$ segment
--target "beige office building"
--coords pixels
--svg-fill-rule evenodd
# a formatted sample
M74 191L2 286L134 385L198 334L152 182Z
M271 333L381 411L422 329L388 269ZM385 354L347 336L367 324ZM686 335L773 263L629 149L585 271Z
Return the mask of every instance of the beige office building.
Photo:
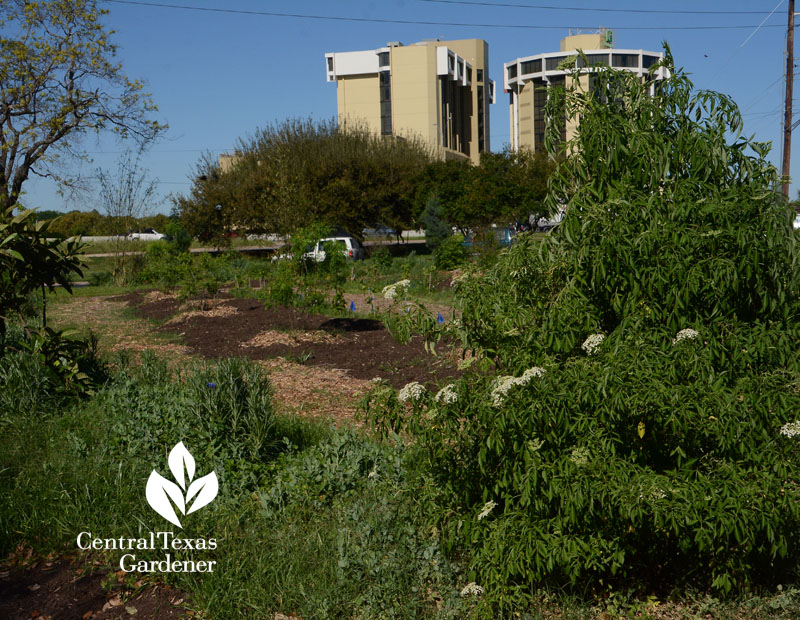
M480 152L489 150L490 139L489 104L494 103L494 82L489 79L488 43L479 39L449 41L425 41L405 46L396 42L374 50L333 53L326 54L327 81L337 84L338 117L341 128L351 124L364 125L377 134L420 138L443 159L468 159L475 164L479 163Z
M561 41L560 51L540 54L520 58L504 64L504 91L509 94L510 126L510 143L513 151L524 147L538 152L544 149L545 122L545 107L548 87L567 85L566 78L575 68L582 69L579 79L580 89L589 92L595 65L603 65L632 72L643 78L649 75L650 68L663 57L662 53L633 49L615 49L613 31L600 31L595 33L570 35ZM561 129L562 140L570 139L577 126L577 119L566 119ZM668 76L665 67L659 67L652 77L662 79ZM577 49L583 51L585 59L576 54Z

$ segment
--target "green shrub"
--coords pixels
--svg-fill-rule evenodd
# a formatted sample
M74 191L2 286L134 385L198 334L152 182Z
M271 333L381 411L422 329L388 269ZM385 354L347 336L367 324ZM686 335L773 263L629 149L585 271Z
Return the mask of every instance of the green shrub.
M795 472L800 464L800 375L799 269L789 211L778 192L778 174L766 159L767 147L742 137L740 112L726 96L704 91L695 94L687 77L673 66L667 50L668 77L651 96L649 84L628 73L599 69L591 92L553 90L548 105L551 148L559 145L559 118L581 117L578 134L564 149L565 159L551 178L549 201L567 206L564 221L540 244L525 236L489 270L460 278L455 288L462 313L460 325L427 323L429 339L456 336L475 356L481 369L454 383L455 403L424 393L410 412L400 402L373 398L368 407L384 425L408 431L427 452L428 463L444 493L438 516L448 541L473 550L471 568L487 592L487 615L525 604L535 587L545 584L593 593L622 582L629 589L709 588L725 594L760 584L774 585L794 578L800 565L800 489Z
M390 252L387 247L382 245L374 249L371 254L371 259L379 268L383 273L391 269L393 260Z
M434 264L437 269L448 270L452 270L457 268L464 264L468 259L468 253L467 248L463 245L464 239L462 236L456 235L447 238L440 242L434 253Z
M178 253L172 252L167 242L163 241L158 241L149 244L145 252L145 264L138 274L138 280L143 283L151 283L168 290L176 288L181 281L187 278L191 268L192 260L192 255L188 253Z
M66 332L43 328L33 329L29 327L25 330L13 324L6 342L5 354L0 356L0 385L4 386L0 392L0 428L8 424L16 424L21 428L50 416L76 399L89 395L107 379L106 368L97 355L97 340L93 336L86 340L68 338Z
M192 241L192 237L186 230L177 218L173 219L171 218L164 228L164 232L169 238L168 244L171 251L175 253L188 252Z
M91 286L105 286L113 284L113 273L104 269L103 271L93 272L88 274L87 279Z
M126 410L126 415L114 419L114 439L131 455L145 455L166 452L182 440L195 456L199 455L214 468L220 478L231 489L254 485L263 471L265 457L274 447L275 438L271 434L273 419L270 383L257 365L244 359L223 360L216 364L190 368L183 381L161 361L146 355L140 369L129 369L120 374L109 388L98 394L98 404L114 411Z
M295 547L282 555L293 559L286 563L289 574L276 577L286 588L287 603L306 614L321 617L405 618L420 617L463 618L469 602L459 598L456 569L443 553L415 498L424 482L413 473L413 455L399 443L380 445L363 439L348 431L335 431L330 439L303 452L287 454L274 464L274 475L268 488L260 494L262 517L280 531L300 527L306 528L304 548ZM300 585L314 581L311 591L300 599L295 593Z

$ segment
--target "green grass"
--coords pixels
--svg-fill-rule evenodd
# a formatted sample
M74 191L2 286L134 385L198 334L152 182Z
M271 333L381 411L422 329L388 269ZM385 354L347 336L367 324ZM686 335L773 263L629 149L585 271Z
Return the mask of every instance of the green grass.
M0 409L0 555L27 543L43 555L52 551L74 552L76 535L83 530L104 538L137 537L151 530L172 530L187 538L217 538L218 548L199 557L177 551L174 559L215 559L219 565L213 574L167 574L165 581L190 593L195 606L212 618L262 618L294 613L303 618L496 618L479 600L458 595L471 576L462 568L470 559L466 549L445 553L428 515L437 495L414 448L395 441L379 442L361 433L331 429L323 424L275 412L266 442L254 457L248 437L229 414L241 400L229 385L247 366L186 366L179 375L149 356L137 368L122 365L91 398L54 401L45 385L26 391L24 407L18 394L3 393ZM666 601L613 591L588 593L588 599L537 589L519 611L521 618L665 618L789 619L800 614L800 590L788 583L779 592L747 594L724 602L700 593ZM152 511L144 499L145 482L153 468L169 477L165 453L180 438L195 456L199 475L214 469L220 478L220 494L214 502L185 519L183 531L171 526ZM6 382L18 392L44 372L33 363L16 368L22 382ZM14 372L20 358L0 357L0 373ZM115 571L121 552L105 554L108 569ZM140 552L138 558L162 559L160 553ZM250 391L258 384L252 376L245 384ZM254 411L265 412L268 401Z
M416 486L423 483L408 467L403 446L381 445L349 432L336 431L298 418L276 415L267 444L258 458L248 457L246 436L231 438L220 426L203 441L195 433L195 411L213 405L214 390L224 389L224 371L190 370L181 383L156 361L146 359L140 370L123 371L89 400L73 402L56 410L48 403L9 414L0 438L0 487L5 501L0 506L0 554L27 543L42 554L54 550L74 550L76 534L84 530L101 537L137 537L148 530L173 530L186 537L216 538L218 570L206 575L171 574L165 580L192 593L193 600L213 618L263 618L277 612L297 612L304 618L434 617L436 605L429 592L445 593L455 608L460 604L452 571L411 499ZM218 500L186 520L181 532L154 513L144 501L145 483L153 467L169 476L164 453L181 435L196 458L199 475L213 466L221 480ZM121 552L108 553L109 568L115 568ZM159 553L141 552L136 558L161 560ZM204 414L202 420L215 419L231 425L230 418ZM197 400L197 389L211 394L212 401ZM205 388L206 377L216 378L216 388ZM175 552L175 559L189 557Z

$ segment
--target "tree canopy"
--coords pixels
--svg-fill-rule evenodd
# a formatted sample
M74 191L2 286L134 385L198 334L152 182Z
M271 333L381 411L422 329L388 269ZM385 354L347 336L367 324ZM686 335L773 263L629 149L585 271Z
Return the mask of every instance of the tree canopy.
M149 116L156 109L146 93L141 82L128 78L115 58L116 48L110 39L111 33L101 22L102 12L93 0L0 0L0 214L18 202L25 182L31 175L48 176L64 182L65 178L54 164L63 154L76 154L80 138L87 133L110 129L124 136L148 141L166 128Z
M241 140L232 157L230 169L223 171L216 159L207 154L198 164L195 180L189 196L176 198L176 206L180 211L188 230L194 235L213 234L221 228L241 228L253 231L289 233L299 227L318 221L359 234L363 228L380 224L402 229L413 221L413 195L417 176L430 159L428 150L414 140L376 136L366 129L350 126L344 132L331 122L314 123L310 120L290 120L256 131L252 137Z
M531 213L544 214L546 208L544 202L547 191L548 179L555 166L555 160L544 153L532 153L526 149L516 152L507 150L501 153L482 153L479 167L456 161L435 162L426 167L421 176L417 188L417 213L421 214L431 197L436 196L440 202L443 219L452 225L463 229L485 227L493 223L506 224L518 221L527 221Z

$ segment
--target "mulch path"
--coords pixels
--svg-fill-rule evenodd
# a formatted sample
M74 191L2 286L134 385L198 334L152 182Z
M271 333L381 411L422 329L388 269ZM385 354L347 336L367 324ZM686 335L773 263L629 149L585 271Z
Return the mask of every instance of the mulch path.
M425 351L422 340L416 337L406 345L399 345L378 320L354 316L338 318L306 313L294 308L276 307L268 309L258 300L223 295L209 302L204 310L195 302L189 309L172 296L150 293L134 292L111 299L127 302L139 316L161 322L156 330L177 334L183 343L194 353L209 359L244 356L256 360L284 357L309 366L323 366L343 370L354 378L368 380L379 376L398 389L410 381L434 384L459 374L454 361L450 355L432 356Z

